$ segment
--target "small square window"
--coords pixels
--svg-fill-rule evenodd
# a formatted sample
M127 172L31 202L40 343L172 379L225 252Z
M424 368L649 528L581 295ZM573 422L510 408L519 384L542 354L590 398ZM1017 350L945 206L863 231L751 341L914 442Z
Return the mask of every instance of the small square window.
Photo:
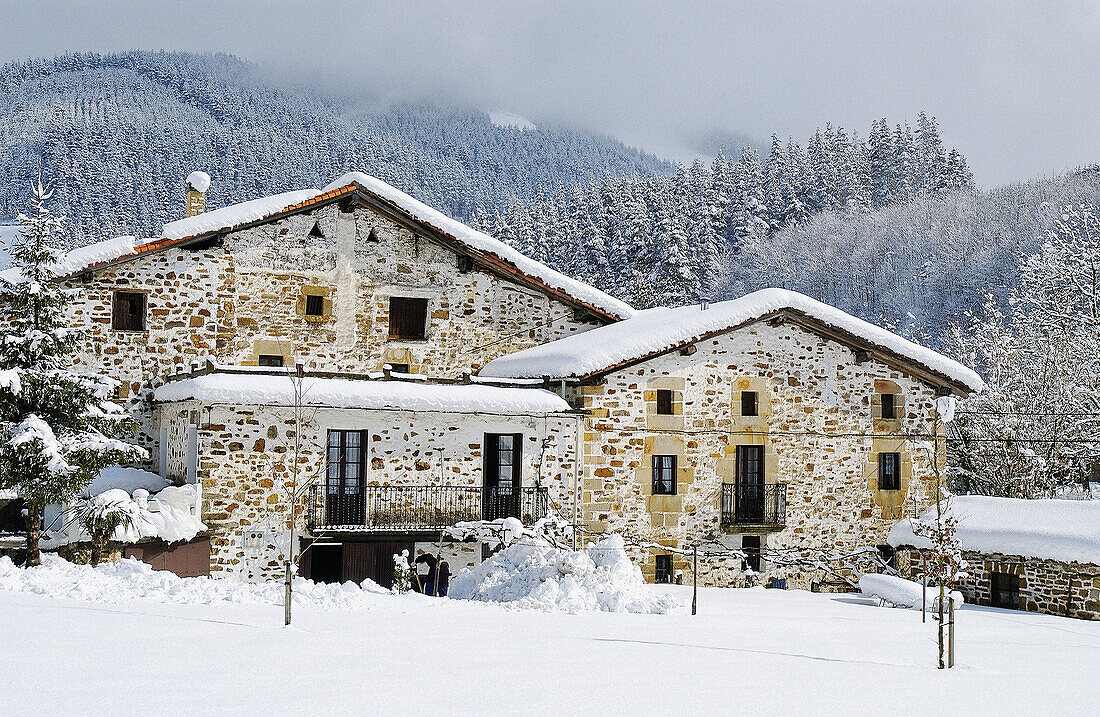
M668 584L672 582L673 565L672 560L672 555L655 555L655 583L661 583Z
M284 358L280 355L258 355L258 365L262 367L284 367Z
M896 419L896 398L895 394L889 393L881 394L881 417L884 419Z
M991 586L990 601L992 606L1011 609L1019 609L1019 595L1020 581L1019 576L1003 572L993 571L990 575Z
M741 391L741 416L758 416L758 409L757 392L753 391Z
M423 340L425 336L428 300L424 298L391 296L389 303L389 338L393 339L416 340Z
M656 413L659 415L673 415L673 391L666 389L658 389L656 392Z
M324 316L324 297L319 295L306 295L305 314L308 316Z
M878 486L879 490L900 490L901 486L901 464L900 453L894 452L887 453L879 453L878 460Z
M652 492L656 495L676 495L676 471L677 457L673 455L654 455L652 465L652 481L653 485Z
M112 317L112 328L117 331L145 331L146 294L139 292L116 291L113 296Z

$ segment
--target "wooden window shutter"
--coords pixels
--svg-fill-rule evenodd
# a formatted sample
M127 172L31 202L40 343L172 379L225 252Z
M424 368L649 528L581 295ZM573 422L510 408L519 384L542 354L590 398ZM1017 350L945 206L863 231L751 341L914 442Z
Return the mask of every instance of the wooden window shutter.
M523 442L523 433L518 433L513 435L513 449L512 453L513 465L513 487L517 489L522 486L522 464Z
M425 335L428 299L424 298L391 296L389 304L389 338L406 339L423 339Z
M483 485L487 487L497 485L499 481L498 461L499 447L499 435L486 433L484 437L483 454Z

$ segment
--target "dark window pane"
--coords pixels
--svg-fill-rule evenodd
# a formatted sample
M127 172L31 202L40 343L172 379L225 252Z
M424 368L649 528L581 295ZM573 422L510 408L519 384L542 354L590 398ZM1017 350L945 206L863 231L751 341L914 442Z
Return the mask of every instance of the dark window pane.
M424 298L400 297L392 296L389 303L389 338L418 340L425 338L427 307L428 300Z
M656 413L659 415L673 415L673 390L658 389L656 393Z
M896 415L895 395L893 394L885 393L881 395L881 415L883 419L894 419Z
M145 293L118 291L113 294L112 319L112 329L122 331L145 331L145 319L146 297Z
M660 583L672 583L672 557L669 555L657 555L655 558L655 582Z
M745 554L745 559L746 567L756 572L760 572L761 564L761 538L757 535L744 535L742 538L742 550Z
M879 490L899 490L901 486L901 468L900 453L892 452L890 453L879 453Z
M262 367L280 367L284 366L284 360L282 356L278 355L260 355L258 358L258 365Z
M309 316L324 316L324 297L316 295L307 295L306 300L305 313Z
M653 493L658 494L672 495L676 493L676 457L672 455L653 455L652 471Z
M741 416L758 416L757 394L755 391L741 391Z

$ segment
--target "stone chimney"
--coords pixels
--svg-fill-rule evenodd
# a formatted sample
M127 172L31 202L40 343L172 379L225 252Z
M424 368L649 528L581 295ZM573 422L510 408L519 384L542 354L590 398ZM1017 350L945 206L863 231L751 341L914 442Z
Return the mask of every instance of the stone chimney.
M188 187L186 211L186 216L190 217L203 213L205 209L205 194L209 187L211 181L209 175L204 172L196 170L192 172L187 176L186 181Z

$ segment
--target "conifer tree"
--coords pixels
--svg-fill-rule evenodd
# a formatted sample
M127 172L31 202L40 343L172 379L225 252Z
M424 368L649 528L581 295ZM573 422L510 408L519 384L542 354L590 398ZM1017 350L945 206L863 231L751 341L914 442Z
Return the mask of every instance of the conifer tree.
M46 505L71 503L90 483L97 472L106 466L135 460L146 455L143 450L115 437L133 429L133 421L118 406L107 399L113 385L108 379L77 374L68 368L77 337L67 324L65 312L71 295L55 281L57 263L62 255L54 244L63 224L45 207L52 193L39 179L32 189L31 213L18 215L22 228L11 249L14 267L19 271L19 278L0 287L0 306L6 330L0 342L0 488L15 489L26 509L27 566L40 564L39 542L41 521Z

